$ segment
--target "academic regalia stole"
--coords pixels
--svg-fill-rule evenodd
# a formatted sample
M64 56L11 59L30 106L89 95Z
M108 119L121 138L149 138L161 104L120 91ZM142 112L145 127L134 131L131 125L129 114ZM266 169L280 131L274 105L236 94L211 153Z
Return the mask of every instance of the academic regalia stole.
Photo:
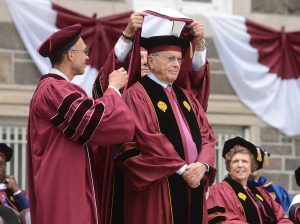
M124 200L124 170L119 167L115 167L114 172L113 194L112 197L112 205L110 217L110 222L108 223L115 224L120 224L124 223L124 212L123 214L124 206L123 202Z
M202 223L203 214L204 187L203 182L197 189L190 189L180 175L174 174L168 178L169 190L171 204L173 223L178 224L186 223L187 224L196 224ZM150 79L146 76L139 81L142 86L143 86L151 101L156 115L160 130L160 132L164 134L172 144L180 156L185 160L184 150L180 130L176 121L174 113L171 109L171 105L164 90L161 86ZM181 109L191 131L193 139L196 145L197 151L201 150L201 136L197 121L196 116L186 96L177 86L173 85L174 90ZM191 198L190 205L188 199L189 189Z
M249 188L254 196L258 199L259 203L261 203L263 207L267 214L267 218L266 216L262 209L260 209L260 211L263 221L263 223L270 224L276 224L277 222L277 218L275 214L273 209L272 208L263 196L258 190L256 187L250 186Z
M257 209L254 203L242 185L241 185L235 181L230 177L228 177L223 180L228 183L235 193L237 198L242 206L243 208L244 213L248 223L253 224L261 223L260 220ZM264 224L275 224L277 223L277 219L272 209L266 200L260 192L254 187L248 187L255 198L256 201L259 201L257 205L258 205L262 220ZM268 219L263 211L262 207L264 208L269 218ZM269 220L270 217L273 220Z

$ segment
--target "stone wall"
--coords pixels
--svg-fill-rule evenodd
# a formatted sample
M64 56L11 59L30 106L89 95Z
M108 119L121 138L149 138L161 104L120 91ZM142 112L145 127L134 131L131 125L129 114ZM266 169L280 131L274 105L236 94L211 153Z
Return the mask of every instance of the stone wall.
M40 74L36 66L30 56L27 52L23 43L21 40L13 23L5 22L0 22L0 62L1 66L0 73L0 78L1 84L15 84L36 85L40 77Z
M292 195L299 193L299 188L296 184L294 173L295 169L300 166L300 136L292 138L286 136L274 129L269 127L261 129L261 145L265 148L269 150L271 154L269 165L266 165L263 172L267 177L275 182L280 184L286 187Z
M267 13L285 15L300 15L300 1L298 0L252 0L252 4L251 9L252 7L252 12L259 13Z

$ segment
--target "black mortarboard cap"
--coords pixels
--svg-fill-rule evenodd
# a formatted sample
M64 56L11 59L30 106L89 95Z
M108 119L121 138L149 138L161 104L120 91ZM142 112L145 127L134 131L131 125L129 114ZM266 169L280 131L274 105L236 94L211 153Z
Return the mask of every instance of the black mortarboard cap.
M140 41L141 46L148 50L148 54L159 52L162 51L167 51L171 50L178 51L182 51L182 48L186 48L189 47L189 41L186 40L182 38L171 35L167 35L165 36L155 36L147 38L141 38L141 43Z
M262 158L260 149L250 142L238 136L236 137L235 137L226 141L225 141L222 154L223 158L225 158L225 156L234 146L239 145L247 149L253 154L256 161L263 161ZM262 163L258 163L258 169L262 168Z

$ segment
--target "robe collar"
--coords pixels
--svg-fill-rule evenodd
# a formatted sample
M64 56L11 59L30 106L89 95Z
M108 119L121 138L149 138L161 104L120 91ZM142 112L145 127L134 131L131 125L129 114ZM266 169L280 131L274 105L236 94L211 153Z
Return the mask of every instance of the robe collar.
M49 72L49 74L55 74L65 79L65 80L70 81L68 77L63 73L57 69L53 68L51 68Z

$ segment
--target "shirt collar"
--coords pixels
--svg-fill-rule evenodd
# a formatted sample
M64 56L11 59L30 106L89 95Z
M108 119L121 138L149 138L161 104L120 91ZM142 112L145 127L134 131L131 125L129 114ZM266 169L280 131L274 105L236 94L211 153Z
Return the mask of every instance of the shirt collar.
M52 68L51 68L49 72L51 74L55 74L60 76L68 81L70 81L68 77L60 71L58 69Z
M166 88L169 84L166 83L162 81L156 76L151 72L147 75L151 80L152 80L163 87L164 88Z

